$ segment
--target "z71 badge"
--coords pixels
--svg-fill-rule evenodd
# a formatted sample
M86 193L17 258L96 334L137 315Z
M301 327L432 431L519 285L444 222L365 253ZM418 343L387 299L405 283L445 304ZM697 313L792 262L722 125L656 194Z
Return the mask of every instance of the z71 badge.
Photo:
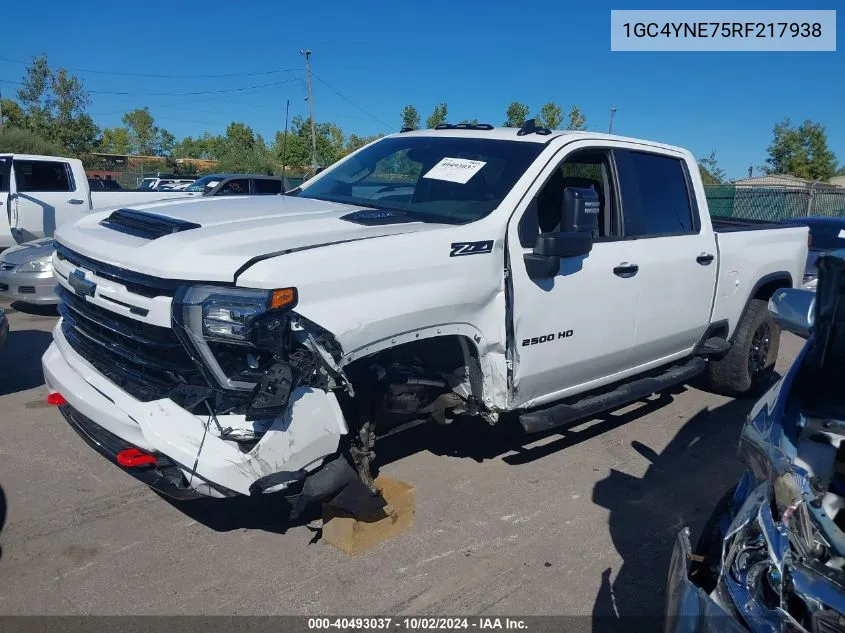
M451 244L451 248L450 257L464 256L471 255L491 253L494 242L492 239L487 241L469 242L457 242Z

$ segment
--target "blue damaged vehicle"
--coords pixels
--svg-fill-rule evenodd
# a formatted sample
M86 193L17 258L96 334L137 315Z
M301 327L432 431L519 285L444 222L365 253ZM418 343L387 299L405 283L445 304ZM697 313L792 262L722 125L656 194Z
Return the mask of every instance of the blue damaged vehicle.
M818 633L845 631L845 389L845 249L821 256L817 263L819 273L816 293L805 289L782 289L775 292L769 303L769 312L780 326L808 339L789 371L755 404L741 433L739 451L746 468L737 486L726 495L706 525L695 551L691 549L688 528L679 534L670 566L665 631L751 631L755 633L795 631Z

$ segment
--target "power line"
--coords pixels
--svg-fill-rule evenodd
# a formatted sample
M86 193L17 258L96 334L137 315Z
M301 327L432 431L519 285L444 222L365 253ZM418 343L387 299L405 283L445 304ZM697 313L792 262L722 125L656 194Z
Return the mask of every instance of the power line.
M312 76L314 77L324 85L348 103L362 112L388 129L392 129L394 128L378 117L374 115L352 101L335 88L330 85L314 73L312 72Z
M282 69L274 70L260 71L245 73L208 74L190 75L178 75L139 73L73 68L65 68L65 70L81 73L117 76L138 77L169 79L190 79L239 77L269 75L290 72L294 72L300 70L296 68ZM0 57L0 61L25 65L29 65L31 62Z
M196 91L174 92L141 92L119 91L84 90L91 94L117 95L130 96L179 96L200 95L230 93L256 89L272 87L298 81L298 79L291 79L282 81L252 86L216 90ZM6 80L0 80L0 83L16 85L23 85L22 82L17 82Z

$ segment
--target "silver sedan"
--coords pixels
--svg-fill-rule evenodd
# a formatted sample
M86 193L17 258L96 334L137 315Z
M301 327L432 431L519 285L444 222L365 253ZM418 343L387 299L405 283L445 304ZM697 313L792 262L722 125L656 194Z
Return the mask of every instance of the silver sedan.
M51 305L59 303L55 290L52 262L53 242L52 238L44 238L12 247L0 253L0 297L10 301L40 305Z

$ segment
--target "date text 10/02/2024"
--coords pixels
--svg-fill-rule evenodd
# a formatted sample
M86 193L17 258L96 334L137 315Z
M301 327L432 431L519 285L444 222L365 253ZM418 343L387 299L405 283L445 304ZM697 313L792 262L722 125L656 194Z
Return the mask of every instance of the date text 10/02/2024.
M435 617L409 617L401 618L379 617L368 618L362 617L352 617L348 618L308 618L308 630L322 630L337 629L350 630L385 629L398 628L404 630L467 630L471 629L488 630L525 630L527 626L524 620L517 618L487 617L469 618L461 617L457 618Z

